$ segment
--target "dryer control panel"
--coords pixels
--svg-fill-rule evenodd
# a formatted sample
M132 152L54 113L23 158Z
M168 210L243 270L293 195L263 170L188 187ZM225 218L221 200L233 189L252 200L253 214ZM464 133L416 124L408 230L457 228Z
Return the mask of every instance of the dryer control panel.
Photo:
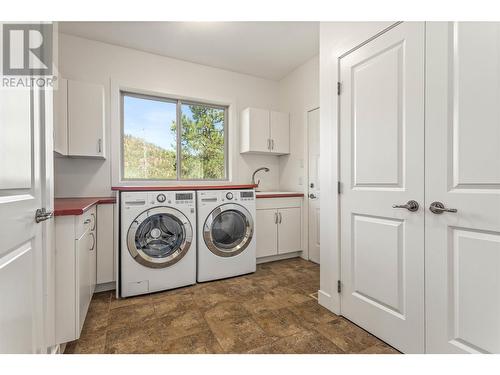
M216 190L211 191L204 191L198 192L199 197L199 201L202 204L227 203L231 202L238 203L236 202L255 201L255 192L252 190L222 190L220 191Z

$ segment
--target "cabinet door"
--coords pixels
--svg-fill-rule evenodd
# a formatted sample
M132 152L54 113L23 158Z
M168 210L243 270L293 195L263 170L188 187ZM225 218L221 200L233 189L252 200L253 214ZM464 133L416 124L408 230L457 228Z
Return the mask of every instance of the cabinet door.
M90 231L89 234L89 280L90 294L92 295L95 289L97 276L97 242L96 231Z
M76 289L78 293L77 301L78 303L78 307L77 336L79 337L91 299L90 282L89 273L90 275L89 265L90 261L89 242L89 231L86 231L79 239L75 240L76 260L76 278L77 284Z
M114 242L113 238L114 206L113 204L105 204L101 205L98 205L97 210L97 259L97 284L101 284L115 281L114 264Z
M61 78L58 83L58 87L53 91L53 96L54 130L53 128L54 136L54 151L62 155L68 155L68 118L67 96L68 80Z
M72 81L68 81L68 155L73 156L104 157L104 88L100 85Z
M257 258L274 255L278 254L277 247L278 238L277 240L277 211L274 209L260 209L256 211L257 235L257 249L256 254Z
M269 148L270 130L269 126L270 122L269 111L267 110L253 108L249 108L249 147L250 151L257 152L269 152Z
M271 148L271 152L275 153L284 154L288 154L290 149L289 134L289 114L275 111L271 111L270 116L270 126Z
M278 254L298 251L302 251L301 236L301 208L297 207L292 208L284 208L278 210L279 221L278 228Z

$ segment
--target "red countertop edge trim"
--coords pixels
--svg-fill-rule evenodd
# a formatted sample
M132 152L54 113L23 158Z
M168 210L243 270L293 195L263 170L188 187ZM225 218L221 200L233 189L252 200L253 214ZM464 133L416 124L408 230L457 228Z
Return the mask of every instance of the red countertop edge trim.
M278 198L297 197L304 197L304 194L302 193L291 193L287 194L256 194L256 198L258 199L265 198Z
M113 186L111 189L115 191L170 191L193 190L219 190L242 189L252 189L257 187L257 185L251 184L244 184L240 185L196 185L188 186L184 185L180 186Z
M95 205L102 204L112 204L116 203L116 197L85 197L81 198L54 198L54 216L82 215L86 211Z

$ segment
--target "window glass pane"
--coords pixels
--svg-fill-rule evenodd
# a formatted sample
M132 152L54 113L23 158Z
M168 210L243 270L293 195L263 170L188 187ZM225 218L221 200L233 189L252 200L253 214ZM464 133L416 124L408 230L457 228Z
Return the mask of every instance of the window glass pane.
M224 108L216 108L198 104L182 104L181 109L182 114L181 147L181 179L225 179L225 147L224 142L225 120L225 112Z
M123 174L125 179L176 179L176 103L159 100L123 95L123 102Z

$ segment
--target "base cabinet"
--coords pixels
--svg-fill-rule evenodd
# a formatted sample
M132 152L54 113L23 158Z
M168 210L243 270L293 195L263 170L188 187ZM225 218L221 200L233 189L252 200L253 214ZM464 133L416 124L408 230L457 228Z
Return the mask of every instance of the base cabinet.
M256 220L257 224L257 258L261 258L276 255L302 251L302 198L262 198L257 200Z
M275 255L278 253L278 242L277 219L277 209L256 209L257 235L257 258Z
M302 250L301 239L301 233L302 229L301 222L301 208L297 207L293 207L291 208L284 208L278 209L278 223L277 227L278 231L278 254L280 254Z
M96 276L97 284L107 284L115 281L115 254L113 225L114 219L114 214L115 204L103 204L97 206L97 249L96 253L97 257L97 274Z
M96 236L97 222L96 207L94 206L83 214L76 216L57 216L55 222L56 270L56 342L61 343L72 341L79 338L96 284Z

